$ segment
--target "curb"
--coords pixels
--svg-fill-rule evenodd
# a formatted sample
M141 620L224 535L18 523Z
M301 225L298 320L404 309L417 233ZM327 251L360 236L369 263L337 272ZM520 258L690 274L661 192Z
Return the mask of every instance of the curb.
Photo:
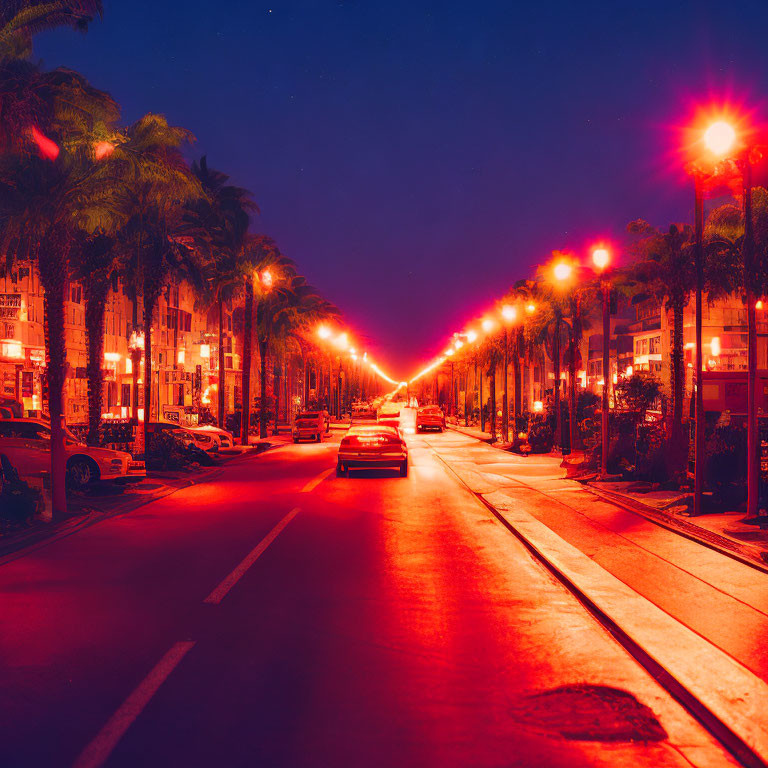
M197 476L185 480L183 484L173 487L168 487L167 491L135 499L136 503L127 504L125 508L116 509L106 512L93 508L79 515L74 515L59 523L38 530L28 531L29 535L9 542L7 547L0 546L0 566L17 559L68 536L105 520L128 514L145 505L165 498L181 490L207 482L221 474L222 466L208 468ZM245 452L225 460L226 465L246 457L255 457L281 445L272 443L262 451Z
M634 499L630 499L623 495L609 490L596 488L575 478L567 478L595 495L615 505L642 516L652 522L683 537L716 551L754 569L768 573L768 552L763 558L761 551L756 548L668 515L657 509ZM491 446L496 447L488 438L483 439L468 433L449 423L448 427L465 436Z
M661 511L634 499L630 499L619 493L604 489L595 488L588 484L581 484L583 488L607 501L644 517L654 523L688 539L721 553L750 567L768 574L768 559L762 559L760 550L741 543L719 534L665 514Z
M738 662L640 595L533 517L522 511L501 512L488 497L472 490L444 458L435 453L442 464L481 503L552 573L656 680L659 684L696 718L746 766L757 768L768 764L768 721L760 723L768 710L768 685ZM712 677L706 681L698 680L702 670ZM660 635L667 641L657 642Z

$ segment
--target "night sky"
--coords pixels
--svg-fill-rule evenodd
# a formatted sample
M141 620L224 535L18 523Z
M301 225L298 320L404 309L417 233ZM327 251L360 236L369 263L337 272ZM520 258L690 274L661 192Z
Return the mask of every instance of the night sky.
M675 125L688 116L693 100L734 96L766 115L768 5L764 2L541 2L320 0L301 2L244 0L105 0L105 17L84 36L65 29L39 36L35 50L46 66L69 65L120 100L127 123L152 110L191 130L198 138L189 157L207 154L210 163L253 191L262 211L253 228L271 235L316 286L344 310L348 321L393 376L404 379L443 348L447 338L557 248L584 248L596 235L620 237L628 220L644 217L659 225L692 217L692 192L671 153Z

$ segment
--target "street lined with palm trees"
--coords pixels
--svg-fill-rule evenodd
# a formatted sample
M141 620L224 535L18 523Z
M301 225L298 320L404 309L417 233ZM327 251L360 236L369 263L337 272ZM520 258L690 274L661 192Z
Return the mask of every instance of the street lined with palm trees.
M5 763L18 768L41 765L221 765L324 766L351 765L495 766L511 764L586 765L732 765L731 758L528 552L444 467L433 451L452 451L454 438L439 435L410 437L412 469L406 481L382 470L339 479L332 474L337 443L283 447L227 467L220 477L81 531L1 567L5 631L2 635L1 738Z

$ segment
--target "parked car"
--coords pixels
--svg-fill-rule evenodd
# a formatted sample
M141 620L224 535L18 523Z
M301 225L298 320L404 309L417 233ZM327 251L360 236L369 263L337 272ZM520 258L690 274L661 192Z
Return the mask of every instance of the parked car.
M218 452L219 442L217 438L211 434L197 431L202 428L185 427L173 422L153 422L149 424L149 432L155 432L162 431L169 432L182 441L185 446L193 446L203 451L210 453Z
M79 440L65 427L65 443L67 482L70 487L81 488L99 480L124 481L128 479L147 476L144 461L135 461L129 453L110 449L88 446ZM14 419L0 419L0 455L5 456L20 476L33 476L50 470L50 452L51 428L49 423L40 419Z
M228 449L233 447L234 441L232 433L210 424L206 424L195 427L184 427L195 434L208 436L212 437L216 445L215 450L222 449Z
M322 442L322 437L328 430L328 422L326 418L326 414L322 411L310 411L298 414L295 418L293 430L293 442L296 443L303 439L312 440L316 442Z
M351 426L341 441L338 454L336 472L337 476L348 475L352 468L383 468L390 467L399 469L400 477L406 477L408 470L408 453L405 441L395 427L378 424Z
M439 406L435 405L427 405L419 408L416 417L416 432L426 429L436 429L442 433L446 427L445 415Z

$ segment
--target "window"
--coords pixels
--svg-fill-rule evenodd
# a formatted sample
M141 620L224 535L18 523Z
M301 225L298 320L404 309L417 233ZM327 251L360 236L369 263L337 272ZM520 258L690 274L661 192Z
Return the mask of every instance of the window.
M650 339L650 344L649 348L650 354L661 354L661 337L657 336Z
M74 303L80 304L82 301L82 288L78 285L74 284L70 286L70 300Z

